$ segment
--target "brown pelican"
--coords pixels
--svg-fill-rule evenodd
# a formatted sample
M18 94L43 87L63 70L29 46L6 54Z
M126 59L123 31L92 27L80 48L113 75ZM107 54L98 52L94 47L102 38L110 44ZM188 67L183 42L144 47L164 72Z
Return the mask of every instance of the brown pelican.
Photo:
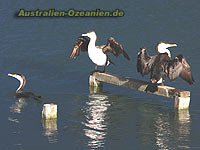
M182 79L186 81L190 84L193 84L194 80L192 75L190 67L183 55L179 55L177 56L173 59L171 59L171 55L169 50L167 49L170 47L178 46L175 44L170 44L166 42L159 42L156 47L157 55L153 56L149 56L145 48L141 48L140 52L138 53L137 62L137 71L140 72L142 76L146 75L150 72L151 72L150 83L155 83L159 84L164 85L164 81L167 76L170 80L173 80L177 78L177 77L181 77Z
M26 84L26 80L24 75L20 74L10 74L10 73L7 75L15 78L18 80L19 80L20 84L17 90L16 91L16 97L19 98L31 98L38 99L42 97L40 96L36 96L34 93L30 92L24 92L23 90Z
M108 58L107 52L111 52L112 53L116 56L118 56L121 54L123 54L126 59L129 60L130 60L130 58L122 47L122 45L115 41L116 40L112 37L108 38L107 44L106 45L96 46L97 35L96 34L94 31L91 31L85 34L82 34L82 36L78 38L79 39L75 42L74 47L70 56L71 58L75 58L79 55L81 51L84 52L88 51L89 58L91 59L94 64L96 64L95 69L96 72L99 65L100 66L104 66L104 72L107 65L108 65L112 62L109 57ZM89 39L85 38L88 37L89 37Z

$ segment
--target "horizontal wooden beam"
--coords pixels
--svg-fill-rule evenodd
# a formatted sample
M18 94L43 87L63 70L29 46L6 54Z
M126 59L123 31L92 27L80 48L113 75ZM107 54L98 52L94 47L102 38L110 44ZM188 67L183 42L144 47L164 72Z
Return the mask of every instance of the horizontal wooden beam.
M94 72L93 75L89 75L91 76L89 77L93 79L93 83L89 83L91 84L89 85L94 84L94 80L101 81L99 82L104 82L116 85L121 86L128 88L145 92L171 98L178 97L190 97L190 91L178 90L173 87L165 86L158 86L158 90L154 92L146 91L146 89L149 83L145 81L139 80L133 78L129 78L121 76L108 73L106 73ZM97 84L98 86L98 83Z

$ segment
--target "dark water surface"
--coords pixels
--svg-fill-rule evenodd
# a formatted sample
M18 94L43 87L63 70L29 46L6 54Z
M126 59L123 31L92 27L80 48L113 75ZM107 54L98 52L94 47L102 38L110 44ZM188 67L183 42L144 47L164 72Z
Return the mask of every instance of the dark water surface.
M29 1L1 1L0 8L0 114L1 121L0 136L0 149L4 150L21 149L19 150L68 149L113 149L117 150L126 149L158 149L162 150L173 149L200 149L200 145L199 140L200 136L200 103L199 99L200 95L199 67L200 61L200 44L199 40L200 34L200 1L196 0L162 0L146 1L140 0L118 1L71 1L59 1L51 2L46 0L44 1L33 0ZM90 30L95 30L99 38L97 44L105 43L108 37L112 36L123 45L132 60L128 62L121 56L117 59L111 56L117 66L109 66L107 70L109 72L139 79L143 78L136 71L136 57L140 47L146 47L150 55L155 54L154 48L157 42L163 40L172 43L177 43L178 47L171 49L172 57L182 53L185 56L191 66L192 71L195 79L195 84L190 86L184 81L179 79L172 82L166 81L166 84L177 88L191 91L191 102L189 111L174 112L173 105L173 100L107 84L104 85L103 92L96 94L90 94L88 83L89 72L94 69L94 66L88 58L87 54L83 54L74 61L69 58L74 42L81 34ZM95 9L112 10L119 9L124 10L126 16L117 18L71 18L67 17L63 18L18 18L14 15L22 8L29 10L54 8L60 10L66 10L72 8L80 10L91 10ZM14 98L15 92L18 85L18 81L7 76L8 73L20 73L25 75L27 79L26 91L31 91L43 97L41 102L33 100L18 99ZM58 106L58 120L45 123L41 121L41 114L43 103L56 103ZM148 76L142 80L148 80Z

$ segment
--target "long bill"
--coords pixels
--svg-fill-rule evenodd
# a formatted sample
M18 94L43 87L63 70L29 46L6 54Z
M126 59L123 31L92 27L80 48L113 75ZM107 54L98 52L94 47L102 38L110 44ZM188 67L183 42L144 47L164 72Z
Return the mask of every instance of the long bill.
M87 36L87 34L82 34L82 36Z
M168 47L177 47L177 44L167 44Z

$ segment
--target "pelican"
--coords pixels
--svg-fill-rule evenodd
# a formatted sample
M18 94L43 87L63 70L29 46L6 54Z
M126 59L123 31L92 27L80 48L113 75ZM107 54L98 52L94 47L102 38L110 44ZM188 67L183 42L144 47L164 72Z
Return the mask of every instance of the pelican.
M193 84L194 80L191 71L190 67L185 58L182 54L178 55L173 59L171 59L171 54L168 48L171 47L175 47L178 45L176 44L170 44L167 42L162 41L157 44L155 50L156 48L157 55L153 56L149 56L145 48L141 48L140 52L138 53L137 62L137 71L141 73L142 76L149 74L149 72L151 72L150 83L164 85L164 81L167 76L170 80L173 80L179 77L180 77L184 80L190 84Z
M122 47L122 45L115 41L116 40L112 37L108 38L107 43L106 45L96 46L97 35L96 35L95 31L91 31L85 34L82 34L82 36L78 38L74 45L74 47L70 56L71 58L75 58L79 55L81 51L84 52L88 51L88 55L91 60L95 65L96 63L95 70L96 71L98 71L98 66L103 66L104 68L103 72L105 72L105 68L110 64L114 64L110 59L107 54L107 52L110 52L116 56L118 56L121 54L123 54L126 59L129 60L130 60L129 56L128 55ZM89 39L87 38L85 37L89 37Z

